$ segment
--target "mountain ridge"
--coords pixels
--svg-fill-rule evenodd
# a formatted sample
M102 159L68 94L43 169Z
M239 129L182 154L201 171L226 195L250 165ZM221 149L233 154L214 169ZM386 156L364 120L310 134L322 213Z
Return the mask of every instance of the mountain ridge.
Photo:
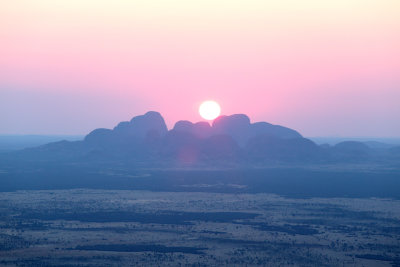
M168 130L162 115L155 111L150 111L145 114L133 117L130 121L122 121L112 129L99 128L92 131L81 141L61 141L23 150L19 154L21 158L30 159L82 161L130 161L153 166L236 165L249 166L279 163L311 163L354 162L367 161L374 157L374 150L361 142L351 141L342 142L334 146L326 145L318 145L309 139L305 138L297 131L280 125L274 125L267 122L258 122L252 123L247 115L243 114L224 115L217 118L211 123L204 122L177 121L172 129ZM396 158L398 153L396 149L391 149L389 155Z

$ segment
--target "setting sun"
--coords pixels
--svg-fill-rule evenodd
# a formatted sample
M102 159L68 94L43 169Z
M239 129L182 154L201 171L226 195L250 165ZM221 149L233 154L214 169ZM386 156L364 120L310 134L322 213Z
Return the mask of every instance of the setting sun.
M221 111L220 105L217 102L213 101L205 101L200 105L199 110L199 112L202 118L206 119L207 120L213 120L219 116Z

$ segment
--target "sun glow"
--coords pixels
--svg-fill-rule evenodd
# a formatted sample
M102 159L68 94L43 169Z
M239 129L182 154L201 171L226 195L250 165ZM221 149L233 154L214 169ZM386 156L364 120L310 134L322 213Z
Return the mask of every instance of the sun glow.
M219 116L221 111L220 105L217 102L213 101L209 100L211 101L205 101L200 105L199 110L201 117L207 120L213 120Z

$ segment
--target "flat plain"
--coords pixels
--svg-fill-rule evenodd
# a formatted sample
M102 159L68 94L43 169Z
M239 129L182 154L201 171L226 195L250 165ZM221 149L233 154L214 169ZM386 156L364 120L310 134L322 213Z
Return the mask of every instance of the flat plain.
M400 200L384 198L346 198L342 197L320 198L292 198L266 193L174 192L157 192L137 190L65 189L61 190L23 190L0 193L0 264L7 266L125 266L193 266L256 265L279 266L395 266L400 264ZM213 184L192 184L188 187L213 188ZM241 189L241 184L230 184L224 186Z

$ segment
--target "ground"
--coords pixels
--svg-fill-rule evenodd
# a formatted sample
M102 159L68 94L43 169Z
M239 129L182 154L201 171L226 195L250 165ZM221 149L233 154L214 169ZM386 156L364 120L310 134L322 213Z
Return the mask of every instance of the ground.
M400 200L372 198L288 198L273 194L216 193L194 192L159 192L124 190L71 189L67 190L33 190L0 193L0 265L39 266L75 265L80 266L124 266L135 265L148 266L211 265L216 266L251 265L337 266L341 265L360 266L387 266L400 264Z

